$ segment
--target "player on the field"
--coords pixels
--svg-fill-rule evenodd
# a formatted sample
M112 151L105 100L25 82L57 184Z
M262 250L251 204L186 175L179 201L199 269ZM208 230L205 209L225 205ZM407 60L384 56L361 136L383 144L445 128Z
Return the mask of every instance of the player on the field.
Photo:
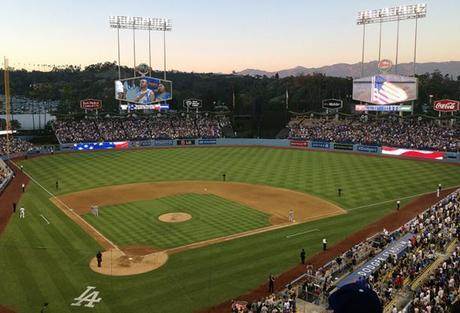
M25 208L23 207L22 206L19 210L19 218L25 218Z
M288 215L289 222L293 223L295 221L294 218L294 210L292 209L290 209Z

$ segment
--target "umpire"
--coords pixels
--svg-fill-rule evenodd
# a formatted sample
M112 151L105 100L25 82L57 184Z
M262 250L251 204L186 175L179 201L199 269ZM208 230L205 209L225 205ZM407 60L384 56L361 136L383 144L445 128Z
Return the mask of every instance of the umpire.
M101 267L102 261L102 254L99 250L97 254L96 255L96 256L98 267Z

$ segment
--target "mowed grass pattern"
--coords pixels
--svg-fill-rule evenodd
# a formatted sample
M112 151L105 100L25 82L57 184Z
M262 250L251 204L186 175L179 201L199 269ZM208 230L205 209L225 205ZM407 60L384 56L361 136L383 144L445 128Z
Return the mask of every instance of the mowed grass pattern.
M61 194L103 186L140 182L190 180L221 180L224 172L228 181L255 183L290 189L313 194L337 203L344 208L348 209L364 205L435 190L439 182L446 187L460 184L460 167L439 163L372 157L347 153L311 152L296 150L261 148L189 148L81 153L61 155L32 159L21 163L43 186L57 194ZM338 187L342 188L344 197L339 198L335 195ZM60 191L55 191L55 180L60 181Z
M214 195L191 194L165 197L153 200L132 202L130 203L101 207L98 218L89 212L83 217L116 244L121 246L136 245L147 245L164 249L189 244L195 242L233 234L270 225L269 220L270 215L241 205ZM181 223L167 223L157 220L161 214L179 212L191 214L192 219Z
M395 199L434 191L439 182L445 187L460 184L460 167L441 163L421 162L347 154L263 148L188 148L65 154L23 161L24 169L50 191L55 192L55 180L59 179L61 188L57 193L65 193L102 186L140 182L170 180L220 180L224 171L228 180L276 186L313 194L337 203L350 211L346 214L175 254L171 256L166 264L156 271L130 277L112 277L96 274L89 269L88 264L99 246L47 199L51 197L37 185L32 183L18 205L27 207L26 220L19 220L15 215L0 239L0 304L8 306L21 313L38 312L45 301L50 303L49 313L78 312L118 313L123 312L188 313L229 299L233 299L266 281L269 273L280 273L299 263L299 249L305 248L309 257L321 250L321 241L325 236L331 245L395 209ZM85 290L86 286L96 286L103 300L92 309L69 305ZM342 198L335 196L338 185L344 190ZM46 224L39 214L48 218L52 224ZM402 201L403 206L412 199L408 198ZM321 231L308 232L314 228ZM303 232L309 233L288 237Z

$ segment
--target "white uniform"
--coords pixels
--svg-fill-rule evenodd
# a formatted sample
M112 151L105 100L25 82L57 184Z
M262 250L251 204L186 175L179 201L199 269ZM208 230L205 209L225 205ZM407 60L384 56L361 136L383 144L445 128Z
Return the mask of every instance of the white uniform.
M292 222L290 223L294 222L294 211L291 209L289 212L289 217L288 215L289 221L290 222Z
M21 207L19 210L19 214L20 212L19 217L21 218L25 218L25 208Z

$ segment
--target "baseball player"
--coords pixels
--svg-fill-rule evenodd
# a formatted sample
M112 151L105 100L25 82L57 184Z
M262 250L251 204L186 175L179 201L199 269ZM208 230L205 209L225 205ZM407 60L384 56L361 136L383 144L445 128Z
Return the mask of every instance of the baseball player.
M23 207L22 206L19 210L19 218L25 218L25 208Z
M291 208L288 215L289 221L289 222L293 223L294 221L294 210L292 209Z

